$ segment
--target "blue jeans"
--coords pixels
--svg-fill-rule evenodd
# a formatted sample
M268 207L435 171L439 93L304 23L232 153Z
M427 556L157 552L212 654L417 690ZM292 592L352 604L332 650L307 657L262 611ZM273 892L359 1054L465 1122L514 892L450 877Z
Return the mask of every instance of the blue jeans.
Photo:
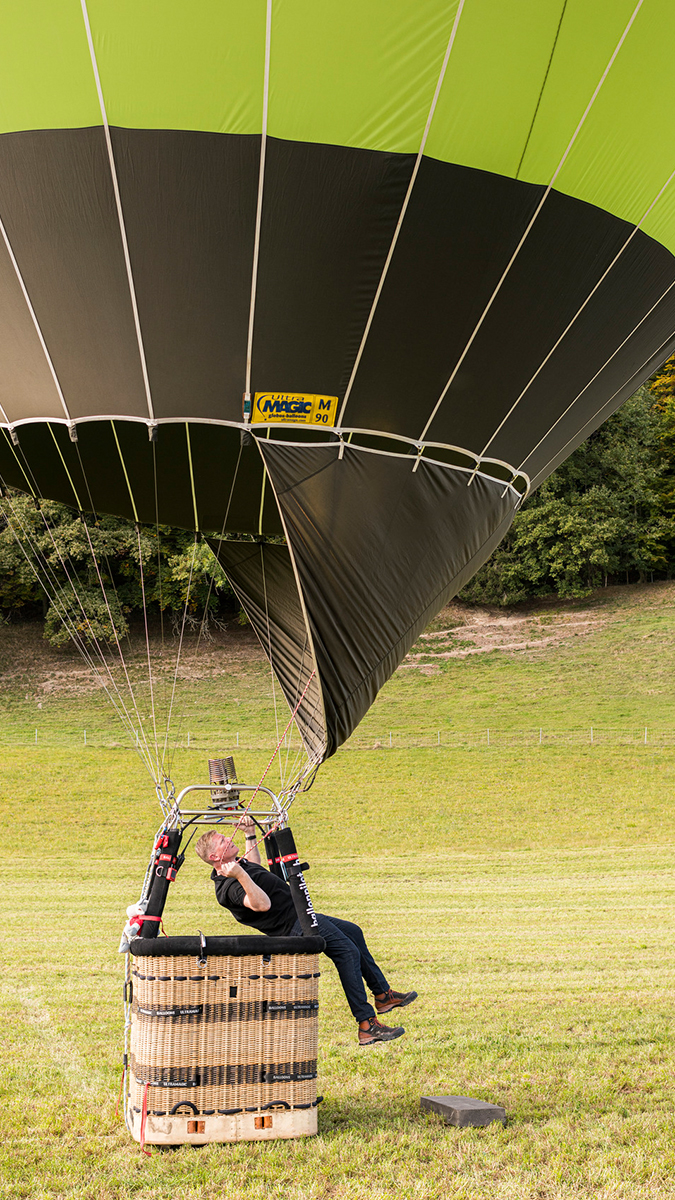
M375 1010L367 999L363 983L364 979L373 994L377 995L389 991L389 984L369 951L361 927L351 922L317 913L318 925L317 934L326 941L325 953L335 964L346 997L352 1013L357 1021L363 1021L375 1015ZM301 936L301 928L298 920L290 932L291 936Z

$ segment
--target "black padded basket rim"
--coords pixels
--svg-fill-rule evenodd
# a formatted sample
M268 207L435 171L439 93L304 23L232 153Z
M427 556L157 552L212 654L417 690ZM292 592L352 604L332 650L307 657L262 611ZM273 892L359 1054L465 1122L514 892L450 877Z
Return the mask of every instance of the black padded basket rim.
M205 938L207 956L229 956L312 955L324 952L325 940L317 936L291 937L245 936L214 936ZM130 943L130 951L134 957L143 957L202 956L202 942L198 935L149 938L135 938Z

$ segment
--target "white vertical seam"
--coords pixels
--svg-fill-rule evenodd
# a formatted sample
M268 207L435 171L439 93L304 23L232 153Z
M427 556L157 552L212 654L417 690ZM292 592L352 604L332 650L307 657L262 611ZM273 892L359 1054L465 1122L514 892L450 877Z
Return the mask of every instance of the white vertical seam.
M564 445L544 466L536 475L534 479L538 479L564 450L591 424L595 421L600 414L616 397L623 388L630 384L633 379L642 372L647 365L654 356L653 353L633 374L626 383L622 384L613 394L608 400L604 402L601 406L585 423ZM670 342L672 341L675 334L671 334L659 347L659 351ZM582 441L585 439L582 437Z
M147 404L150 419L154 420L154 412L136 295L125 224L109 126L88 13L86 0L81 0L81 5L102 119L120 232L139 352Z
M344 413L362 357L390 265L420 167L424 151L443 82L465 0L460 0L454 20L435 90L410 180L385 262L348 383L345 392L337 422L338 426L342 425Z
M527 392L594 295L616 263L640 229L649 214L667 189L675 175L675 169L646 210L608 266L567 325L550 350L493 433L481 452L481 456L485 455L490 446Z
M253 338L257 289L257 283L262 216L266 151L268 111L269 103L269 82L271 47L272 0L267 0L263 97L261 140L258 188L252 271L251 293L248 330L245 384L245 393L250 395L251 383Z
M0 218L0 231L28 309L61 403L65 416L70 424L71 418L53 362L47 346L15 255L5 228L4 222Z
M644 316L624 339L617 348L580 392L549 428L547 431L522 462L518 470L522 470L525 462L529 459L550 435L551 433L578 401L619 352L633 336L644 322L658 306L662 301L675 286L675 279L652 306ZM613 399L617 392L615 392L606 403L597 411L599 412ZM667 345L670 340L675 336L675 333L669 335L668 339L662 345ZM647 360L647 363L654 357L654 351ZM629 381L633 378L635 374L640 372L634 372L633 376L629 377Z
M644 1L639 0L578 124L548 185L500 278L486 306L460 356L418 440L423 440L435 417L463 362L498 294L534 224L578 136L606 78Z

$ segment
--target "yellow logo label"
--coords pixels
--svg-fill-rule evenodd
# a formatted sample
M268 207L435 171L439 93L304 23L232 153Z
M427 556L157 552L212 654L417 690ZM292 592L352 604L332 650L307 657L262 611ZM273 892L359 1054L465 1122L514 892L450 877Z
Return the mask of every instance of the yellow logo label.
M337 411L338 397L324 395L257 392L254 397L253 411L251 417L252 423L286 423L333 426Z

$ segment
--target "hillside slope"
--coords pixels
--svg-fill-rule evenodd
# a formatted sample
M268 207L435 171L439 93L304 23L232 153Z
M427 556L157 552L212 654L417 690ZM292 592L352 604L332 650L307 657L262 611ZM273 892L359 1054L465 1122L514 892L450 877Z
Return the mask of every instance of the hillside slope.
M675 581L602 589L583 601L551 601L505 611L454 604L442 612L421 638L385 688L357 731L358 739L453 730L575 729L589 727L675 729ZM234 624L198 646L196 636L187 636L176 676L176 638L168 636L163 646L156 630L152 637L152 672L158 730L163 731L175 677L174 728L180 736L240 738L241 744L273 740L275 733L272 683L268 665L251 630ZM88 732L90 739L124 740L124 734L101 685L74 650L55 650L43 640L39 624L0 625L0 717L4 739L33 737L37 728L40 741ZM139 708L147 724L151 720L147 663L140 629L125 650ZM111 669L123 691L121 669L110 656ZM285 705L279 701L279 718L285 724Z

